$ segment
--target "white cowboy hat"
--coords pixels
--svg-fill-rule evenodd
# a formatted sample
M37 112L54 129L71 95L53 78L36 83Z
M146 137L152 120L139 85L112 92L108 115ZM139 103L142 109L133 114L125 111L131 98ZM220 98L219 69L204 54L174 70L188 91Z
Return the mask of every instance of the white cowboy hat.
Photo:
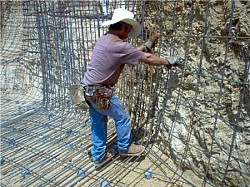
M105 21L102 24L102 26L107 26L113 24L114 24L121 21L129 24L133 26L133 27L130 33L129 32L129 37L135 38L138 37L141 31L141 27L139 23L134 18L134 17L133 13L125 9L119 8L117 9L115 9L111 20Z

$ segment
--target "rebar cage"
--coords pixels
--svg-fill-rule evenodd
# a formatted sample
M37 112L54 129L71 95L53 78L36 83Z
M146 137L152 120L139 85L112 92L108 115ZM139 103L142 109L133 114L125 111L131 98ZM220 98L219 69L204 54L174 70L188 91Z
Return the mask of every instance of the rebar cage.
M1 2L1 158L1 186L143 186L249 186L250 182L249 162L250 106L249 81L250 49L249 45L250 31L249 13L250 3L246 1L190 1L162 0L148 1L144 0L58 1L14 1L6 0ZM134 142L145 145L147 150L144 155L134 158L124 158L117 155L103 167L96 169L91 160L89 153L91 149L91 125L87 112L77 110L72 103L68 89L71 85L79 83L90 61L93 48L96 40L107 31L107 27L101 27L102 22L111 18L115 8L125 8L134 13L141 26L141 35L135 39L127 38L132 45L137 46L143 44L151 35L156 34L160 37L152 52L161 57L165 57L178 54L184 58L184 65L173 67L156 67L140 64L135 67L126 67L117 85L117 93L131 115ZM116 134L112 119L110 119L108 125L108 141L110 147L115 146Z

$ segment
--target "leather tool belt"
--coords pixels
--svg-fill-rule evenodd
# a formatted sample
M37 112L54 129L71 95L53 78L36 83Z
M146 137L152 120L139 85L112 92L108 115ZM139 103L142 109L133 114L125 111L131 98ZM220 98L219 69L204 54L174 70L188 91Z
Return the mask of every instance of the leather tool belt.
M96 104L96 108L100 110L108 110L110 105L110 101L112 96L115 89L115 88L109 85L84 85L84 87L85 97L87 101L94 102L95 100Z

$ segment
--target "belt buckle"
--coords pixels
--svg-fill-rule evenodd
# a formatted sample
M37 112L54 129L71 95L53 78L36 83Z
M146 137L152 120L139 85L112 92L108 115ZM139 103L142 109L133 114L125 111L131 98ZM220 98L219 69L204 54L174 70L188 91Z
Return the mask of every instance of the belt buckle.
M92 97L93 96L95 91L96 91L95 87L93 86L86 85L84 88L86 96Z
M86 96L91 97L94 95L93 89L92 91L85 91Z

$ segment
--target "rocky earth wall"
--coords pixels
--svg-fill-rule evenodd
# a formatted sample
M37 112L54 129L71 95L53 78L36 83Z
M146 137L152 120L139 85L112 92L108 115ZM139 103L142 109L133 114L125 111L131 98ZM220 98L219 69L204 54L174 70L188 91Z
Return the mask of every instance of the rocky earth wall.
M145 25L148 33L160 35L159 42L155 49L155 53L165 57L177 53L185 58L185 67L174 67L169 70L159 68L149 69L140 67L134 77L144 79L143 83L139 81L134 84L142 88L138 97L147 99L138 104L131 110L138 123L142 117L148 124L149 120L157 133L155 141L159 143L159 148L173 159L181 168L204 174L207 178L217 185L236 186L249 186L249 131L250 117L249 104L250 46L250 28L249 15L250 1L200 1L168 2L164 3L147 1L144 8L145 12ZM153 119L150 112L145 112L145 106L150 106L154 112ZM128 70L124 76L132 71Z

